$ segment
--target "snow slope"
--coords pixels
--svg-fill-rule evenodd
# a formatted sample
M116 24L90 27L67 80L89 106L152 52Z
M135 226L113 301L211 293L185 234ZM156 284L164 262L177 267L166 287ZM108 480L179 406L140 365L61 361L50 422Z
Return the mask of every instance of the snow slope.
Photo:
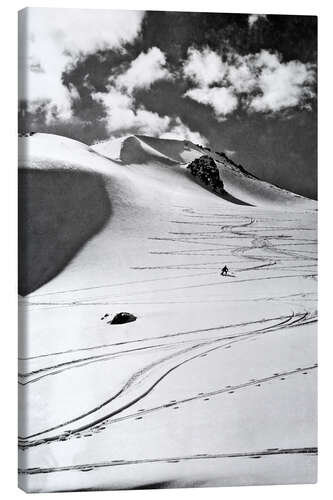
M315 209L317 203L305 198L258 179L250 175L246 175L226 157L220 154L198 146L188 141L161 139L139 135L125 138L122 142L118 139L101 143L91 148L110 159L117 159L126 164L132 164L157 162L166 165L171 164L185 165L204 154L210 156L216 161L227 192L236 199L254 206L267 206L280 208L282 204L286 206L308 209Z
M21 331L19 388L23 405L20 426L20 483L27 491L57 491L66 489L189 486L313 482L316 478L316 203L245 174L225 158L186 141L164 140L135 135L91 147L59 136L40 134L20 139L20 165L23 177L29 175L29 187L34 193L33 209L22 215L22 226L34 227L28 235L38 241L28 256L29 276L25 278L24 298L20 299L21 318L27 318ZM186 164L202 154L211 154L218 164L228 195L220 198L196 183L186 168ZM136 314L137 322L110 326L103 315L126 311ZM222 278L219 271L227 263L230 274ZM57 180L69 189L58 190ZM42 255L50 258L41 263Z

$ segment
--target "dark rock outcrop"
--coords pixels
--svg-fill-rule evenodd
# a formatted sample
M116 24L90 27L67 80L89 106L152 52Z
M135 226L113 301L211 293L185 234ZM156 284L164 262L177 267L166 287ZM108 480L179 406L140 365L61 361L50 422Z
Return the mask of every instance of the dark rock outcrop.
M120 312L115 315L112 320L107 323L110 324L122 324L132 322L136 320L137 318L136 316L130 313L126 312Z
M202 183L209 188L214 192L221 195L224 191L224 187L223 182L220 178L219 171L214 160L209 156L205 155L196 159L189 164L187 168L190 170L191 174L195 177Z

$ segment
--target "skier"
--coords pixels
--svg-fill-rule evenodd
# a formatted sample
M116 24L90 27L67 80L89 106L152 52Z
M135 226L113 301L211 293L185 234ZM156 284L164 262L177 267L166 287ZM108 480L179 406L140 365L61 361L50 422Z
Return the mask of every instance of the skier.
M224 276L226 276L228 272L228 269L226 265L222 268L221 273L221 275Z

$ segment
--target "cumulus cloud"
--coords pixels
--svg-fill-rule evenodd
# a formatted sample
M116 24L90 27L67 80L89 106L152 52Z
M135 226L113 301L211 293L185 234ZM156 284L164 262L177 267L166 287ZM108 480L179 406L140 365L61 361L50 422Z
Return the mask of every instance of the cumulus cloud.
M116 137L128 133L142 134L161 137L162 138L183 140L186 139L204 145L208 143L207 139L198 132L192 130L184 124L179 117L162 116L155 112L150 111L141 106L136 107L135 102L132 96L114 87L110 87L108 93L94 93L94 99L102 101L107 111L107 123L108 131L111 136Z
M246 58L238 57L234 63L229 65L228 70L228 80L232 87L236 93L247 93L251 91L255 88L256 82L256 76L253 71L252 67L247 63Z
M230 114L237 108L238 104L238 98L234 94L232 88L220 87L204 87L202 88L196 88L188 90L184 95L198 102L203 104L210 105L213 109L215 113L217 119L222 121L226 115Z
M112 134L128 131L150 135L159 135L166 131L170 124L170 118L167 116L161 116L157 113L146 110L143 106L135 108L133 97L111 86L108 93L95 93L93 98L102 101L107 111L108 121L108 131Z
M192 48L188 49L188 57L183 66L183 72L186 77L198 85L187 91L184 96L203 104L210 105L214 111L218 120L223 120L226 115L232 112L237 108L238 100L231 88L215 86L210 86L213 84L218 84L223 82L227 74L228 68L227 64L223 63L221 57L215 52L206 47L202 51Z
M298 106L308 110L310 106L306 99L314 97L312 88L315 81L315 73L312 65L296 61L283 62L278 54L263 50L255 54L241 55L231 52L222 64L221 56L207 48L200 53L196 50L189 50L188 57L183 66L185 75L191 80L196 82L196 87L190 89L183 95L201 103L211 106L218 120L222 120L229 114L235 111L239 105L250 111L263 112L276 112L284 109ZM212 68L204 77L204 64L200 65L202 61L214 61L216 72Z
M168 132L163 133L160 137L162 138L169 139L184 140L188 140L194 143L202 145L208 145L208 139L196 131L193 131L183 123L179 117L177 117L174 124Z
M191 79L201 87L204 87L222 81L226 72L226 68L218 54L208 48L206 48L201 51L191 48L188 51L188 57L183 66L183 72L186 77Z
M99 49L104 49L114 47L120 47L126 42L133 40L137 35L140 29L144 13L139 11L133 11L90 9L34 8L30 8L26 10L27 16L28 30L32 39L36 42L51 39L57 45L59 49L75 54L82 53L91 53ZM40 49L42 52L43 48L41 45Z
M119 75L115 80L116 86L125 89L130 93L137 88L143 88L148 89L155 82L162 79L168 79L172 78L172 75L166 67L166 58L163 52L158 47L151 47L146 53L142 52L136 59L132 61L127 71Z
M103 103L107 113L107 127L110 134L115 135L127 132L131 132L157 136L165 132L170 128L171 118L167 116L160 116L158 113L150 111L141 106L136 106L133 96L133 91L137 88L149 88L154 81L164 78L170 78L171 76L165 66L166 62L164 54L158 48L154 47L145 53L141 53L137 58L132 61L128 69L123 73L114 78L109 78L108 92L92 93L93 98Z
M313 97L313 92L310 85L314 82L314 71L310 66L297 61L291 61L287 63L281 63L277 56L267 64L262 62L262 55L261 53L255 61L256 65L262 68L257 80L257 84L262 94L252 97L249 108L254 111L278 111L282 109L299 105L308 97Z
M85 106L88 101L86 113L78 116L87 121L93 120L97 109L101 111L98 116L103 122L103 108L92 103L90 111L91 98L102 102L106 110L109 131L113 133L128 130L154 135L171 134L180 138L186 138L201 143L205 141L198 132L191 130L177 118L158 114L145 108L134 99L135 89L149 89L154 82L173 79L177 91L184 92L183 96L210 107L218 121L222 121L229 115L239 109L255 112L275 112L294 107L311 109L311 100L314 95L315 71L314 66L296 60L286 62L275 52L264 50L254 54L240 55L231 50L222 57L217 52L205 47L188 49L187 58L172 75L164 53L154 45L129 62L131 51L125 52L124 43L134 41L141 29L144 12L65 9L47 9L35 8L25 10L21 15L19 73L19 98L28 102L25 109L32 114L43 114L47 123L55 118L66 120L74 119L71 105ZM84 56L106 48L117 49L117 62L109 79L102 67L100 88L107 88L108 92L96 93L94 84L88 83L100 79L89 79L90 66L84 66L72 81L77 87L67 81L64 86L60 78L69 63L82 62ZM249 16L249 26L253 27L262 16L256 14ZM186 91L179 80L180 75L187 81ZM118 74L120 67L124 72ZM81 94L82 102L78 102Z
M29 8L20 13L20 28L19 32L22 37L19 41L20 54L19 61L19 98L31 101L48 100L57 106L59 113L66 117L70 116L71 92L67 90L61 81L61 75L67 64L79 55L93 52L99 49L107 48L120 47L126 42L132 41L137 35L140 29L144 12L132 11L65 9Z
M141 105L137 106L133 94L136 89L148 88L155 82L162 79L169 79L174 78L166 66L166 58L163 52L156 47L152 47L147 52L143 52L135 59L131 63L126 71L114 77L109 78L108 93L101 92L92 94L94 99L102 102L107 112L108 130L111 135L115 136L130 132L170 138L185 139L206 143L208 140L195 131L190 130L178 117L162 116L155 112L147 110Z

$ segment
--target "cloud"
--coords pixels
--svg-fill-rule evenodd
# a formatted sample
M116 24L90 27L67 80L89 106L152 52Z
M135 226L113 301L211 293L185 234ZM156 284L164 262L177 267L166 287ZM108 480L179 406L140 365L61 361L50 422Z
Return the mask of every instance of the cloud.
M110 134L115 135L130 132L157 136L167 131L170 128L171 118L167 116L160 116L158 113L150 111L141 106L136 106L133 95L133 91L137 88L149 88L154 81L164 78L170 78L171 76L165 66L166 62L164 54L158 48L153 47L146 53L142 53L135 59L131 63L128 70L114 78L109 78L108 92L93 93L92 96L95 100L102 102L106 109L107 115L107 127Z
M103 102L107 112L107 126L110 134L121 133L131 131L135 133L140 133L150 135L159 135L166 131L170 124L170 118L167 116L161 116L157 113L149 111L142 107L135 108L133 97L111 86L108 93L95 93L94 98Z
M232 112L237 108L238 100L231 88L214 86L210 87L210 85L223 82L227 74L228 68L227 64L223 63L221 57L215 52L206 47L202 51L192 48L188 49L188 57L183 66L183 74L197 84L197 87L188 90L184 95L200 103L208 105L212 107L218 120L223 120L226 115Z
M240 106L251 112L277 112L284 109L298 106L303 109L311 109L308 99L314 97L313 87L315 80L315 74L313 65L296 61L283 62L278 54L263 50L255 54L240 55L231 51L226 57L226 61L222 63L221 56L207 48L200 52L193 49L189 50L188 57L183 66L185 74L192 80L196 82L196 87L189 89L183 95L213 108L216 118L221 121L224 117L233 112ZM209 66L206 76L204 72L205 64L201 61L208 61L215 64L215 70ZM219 86L211 85L219 82Z
M234 90L235 93L247 93L251 91L255 88L256 82L256 76L252 68L247 62L246 58L238 57L234 63L228 66L228 81Z
M237 108L238 104L238 98L234 94L232 88L220 87L205 87L203 88L196 88L188 90L184 95L198 102L203 104L210 105L213 109L215 113L217 119L222 121L226 115L230 114Z
M190 129L183 123L178 116L175 121L175 124L171 127L169 131L164 133L159 137L169 139L184 140L188 140L194 143L202 145L208 145L208 139L202 135L198 132Z
M19 98L30 101L39 100L50 100L64 117L70 117L71 92L66 89L61 80L62 73L69 62L80 55L94 52L98 49L120 47L126 42L132 41L139 33L144 12L133 11L66 9L30 8L20 13L19 68Z
M151 47L146 53L142 52L136 59L131 62L130 66L126 72L118 76L115 80L115 85L126 90L131 93L135 89L143 88L148 89L155 82L162 79L168 79L172 78L172 75L166 67L166 58L163 52L158 47Z
M206 48L201 51L191 48L188 51L188 57L183 66L183 72L186 77L192 80L201 87L204 87L222 81L226 72L226 68L218 54L208 48Z
M133 94L136 89L142 88L147 89L156 81L163 79L170 79L174 77L166 67L166 58L163 52L156 47L152 47L147 52L143 52L135 59L130 64L128 69L123 73L109 79L108 92L104 93L101 92L92 94L93 98L103 103L107 111L108 129L109 133L114 136L126 133L138 133L167 138L186 139L206 144L207 140L198 132L190 130L178 117L162 116L155 112L150 111L146 109L141 105L137 106Z
M132 96L122 91L111 86L108 93L94 93L94 99L102 101L107 111L107 125L108 131L111 136L116 137L129 133L138 134L143 134L170 139L187 140L204 145L208 143L207 139L198 132L192 130L185 125L179 117L162 116L155 112L150 111L141 106L136 107L134 99Z
M251 29L255 23L260 19L262 19L267 20L267 16L265 15L256 14L252 14L248 16L248 20L249 26Z
M267 54L263 50L255 60L253 64L262 69L257 79L257 85L262 94L252 98L249 105L250 110L260 112L271 111L275 112L290 107L301 106L307 97L313 97L314 93L311 89L311 84L313 84L315 77L313 69L310 65L305 64L298 61L291 61L287 63L282 63L277 56L271 55L267 62Z
M69 121L75 119L93 125L95 118L103 122L105 105L108 129L114 133L126 130L134 130L153 135L164 134L174 134L180 137L200 133L191 130L174 116L162 115L170 113L165 103L156 102L158 92L146 99L139 93L134 94L137 89L148 90L156 82L163 80L172 80L172 95L186 97L211 108L217 120L222 121L237 110L260 113L275 113L291 108L311 109L311 101L314 96L315 66L295 60L285 60L276 52L266 50L241 55L229 48L224 47L223 56L207 47L197 48L189 47L185 61L180 59L176 69L168 67L167 53L171 57L167 42L162 51L155 35L154 42L138 55L142 42L147 42L148 38L141 39L140 34L144 12L99 10L57 9L36 9L23 10L20 31L23 36L20 42L19 97L28 101L26 109L32 114L43 115L48 123L56 118ZM139 99L162 110L156 113L139 104ZM254 26L263 16L256 14L249 16L249 25ZM115 49L106 56L95 51L106 48ZM93 99L100 101L103 105L97 106ZM184 105L192 106L188 100ZM132 45L123 48L127 42ZM62 85L62 76L66 85ZM84 57L91 54L95 57Z

